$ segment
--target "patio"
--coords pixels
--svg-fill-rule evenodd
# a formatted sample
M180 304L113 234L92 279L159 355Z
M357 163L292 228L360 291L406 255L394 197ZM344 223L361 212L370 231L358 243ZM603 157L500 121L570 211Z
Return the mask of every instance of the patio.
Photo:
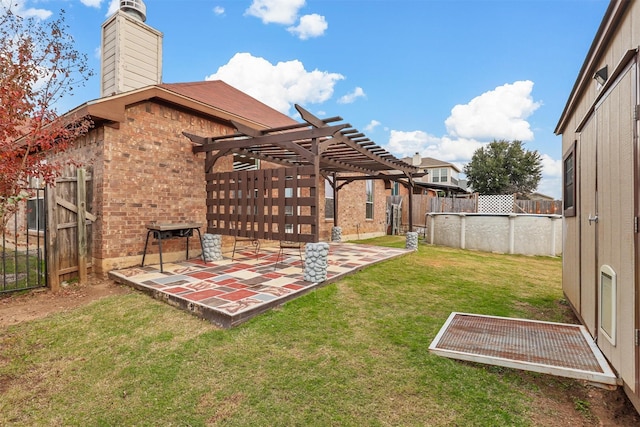
M294 254L287 254L277 262L278 247L266 247L257 255L251 250L236 252L235 261L229 257L219 261L206 263L199 258L175 263L164 263L162 273L159 265L129 268L110 272L109 276L117 282L128 285L148 293L156 298L183 309L225 328L236 326L270 309L302 295L316 288L330 283L372 264L407 254L411 250L347 243L331 243L328 260L327 280L319 284L303 281L303 266L300 257Z

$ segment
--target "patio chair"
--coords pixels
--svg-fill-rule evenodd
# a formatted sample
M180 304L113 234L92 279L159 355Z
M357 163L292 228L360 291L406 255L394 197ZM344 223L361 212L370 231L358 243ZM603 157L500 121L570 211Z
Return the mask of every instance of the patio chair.
M234 241L232 257L232 261L234 260L236 251L239 247L247 248L247 247L251 248L257 257L259 253L260 243L259 239L253 237L249 237L239 236L239 230L235 224L231 227L234 231Z
M279 241L279 250L274 268L276 270L281 259L284 260L284 255L288 253L293 253L297 252L297 254L302 262L302 269L304 272L304 262L302 252L302 248L305 244L301 242L283 241Z

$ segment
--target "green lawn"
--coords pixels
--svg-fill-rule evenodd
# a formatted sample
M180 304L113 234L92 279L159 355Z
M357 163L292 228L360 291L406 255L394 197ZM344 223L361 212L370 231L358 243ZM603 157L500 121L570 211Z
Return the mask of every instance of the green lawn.
M451 311L563 321L570 318L568 308L562 303L560 259L489 254L421 245L416 253L375 265L335 283L317 290L231 330L219 330L211 324L140 293L110 297L68 313L0 329L0 425L183 426L223 425L228 426L425 426L532 426L541 375L445 359L429 353L428 346ZM404 238L388 237L366 242L394 246L404 246ZM555 387L576 388L576 381L550 378Z
M0 247L0 292L21 289L31 288L41 286L46 282L44 276L45 268L44 261L38 259L37 250L23 251L6 250Z

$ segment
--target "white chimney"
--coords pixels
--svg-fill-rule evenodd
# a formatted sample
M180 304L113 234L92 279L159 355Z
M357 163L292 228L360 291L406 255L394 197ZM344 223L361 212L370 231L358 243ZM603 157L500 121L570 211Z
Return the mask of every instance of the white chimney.
M419 153L417 152L413 155L412 162L412 166L420 166L422 162L422 159Z
M146 6L142 0L120 0L120 8L102 24L101 59L101 96L103 97L121 93L162 82L162 33L145 24L146 18Z

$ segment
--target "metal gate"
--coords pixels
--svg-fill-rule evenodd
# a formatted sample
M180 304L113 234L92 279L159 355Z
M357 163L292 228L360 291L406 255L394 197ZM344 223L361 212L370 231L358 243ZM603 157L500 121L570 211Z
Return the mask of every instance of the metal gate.
M0 249L0 293L13 292L47 286L46 255L45 251L46 245L46 190L42 188L29 188L24 191L29 195L19 200L15 213L11 215L1 236Z

